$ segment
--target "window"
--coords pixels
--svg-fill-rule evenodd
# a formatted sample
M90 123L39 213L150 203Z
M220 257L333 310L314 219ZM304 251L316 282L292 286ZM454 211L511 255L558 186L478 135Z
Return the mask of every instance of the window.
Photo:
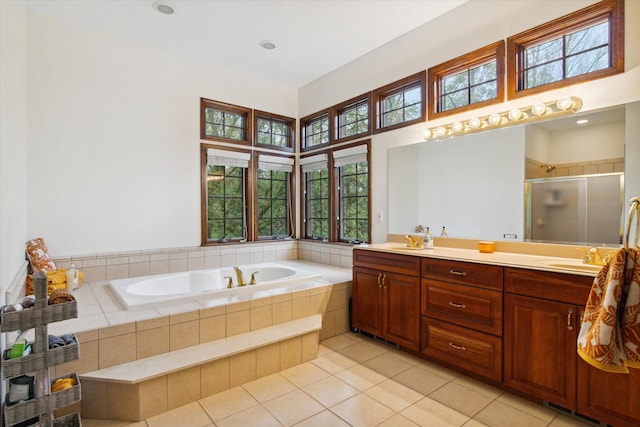
M337 105L332 108L332 115L335 129L334 142L342 142L366 135L371 134L370 105L370 94L365 94L349 100Z
M256 146L287 151L293 151L294 147L295 131L295 119L264 112L260 111L254 111L255 123L254 127L255 131L255 136L254 140Z
M247 152L222 150L214 148L208 148L203 144L203 152L206 184L203 193L203 244L207 242L229 240L241 240L247 238L246 206L246 191L247 173L251 154Z
M503 77L504 73L504 40L488 46L433 67L428 70L428 82L431 90L429 100L429 112L428 116L430 120L467 110L497 103L503 101L504 95Z
M301 141L302 151L330 144L329 109L300 119L301 127Z
M624 71L624 0L605 0L588 7L509 38L507 42L508 48L507 69L509 99L611 75Z
M369 242L369 188L368 145L358 145L349 148L333 151L334 163L338 178L338 203L339 207L338 240L351 242L356 241Z
M201 98L201 139L217 140L230 142L251 143L251 109L241 107Z
M330 234L329 226L330 200L328 164L328 155L325 153L306 157L300 159L301 169L303 180L304 207L303 228L303 238L318 240L328 241Z
M425 72L421 72L373 91L373 98L376 108L376 124L374 132L378 132L390 130L420 122L425 120Z
M258 163L257 182L257 222L258 238L281 239L292 235L293 225L293 219L291 189L291 176L294 160L290 158L272 156L260 154Z

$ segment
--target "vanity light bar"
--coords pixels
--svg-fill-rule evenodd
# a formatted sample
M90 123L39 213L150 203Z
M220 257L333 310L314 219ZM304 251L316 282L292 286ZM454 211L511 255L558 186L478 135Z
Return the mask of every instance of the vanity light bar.
M522 109L515 108L501 113L493 113L489 115L480 117L473 117L467 120L459 121L444 125L426 129L423 134L425 140L434 140L466 134L524 123L536 121L554 117L559 117L574 114L580 110L583 104L581 99L577 97L570 97L544 103L538 103Z

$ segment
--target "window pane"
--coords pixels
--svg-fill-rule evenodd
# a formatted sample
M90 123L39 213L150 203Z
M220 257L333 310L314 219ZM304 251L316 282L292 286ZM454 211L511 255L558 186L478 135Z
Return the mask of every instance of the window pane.
M420 104L415 104L405 109L405 116L404 121L408 121L420 118L421 114L421 108Z
M609 57L608 53L609 51L607 47L603 47L573 56L567 58L566 65L566 77L568 78L607 68L609 67Z
M489 63L470 69L470 85L475 85L492 80L496 80L496 61L494 61Z
M525 76L526 88L534 87L561 80L563 79L562 64L561 60L541 66L530 69L525 71Z
M576 32L566 36L566 50L567 55L581 52L598 46L607 45L609 42L609 26L607 21L602 23Z
M262 119L258 119L257 122L258 130L259 132L270 133L271 129L271 122L267 120Z
M403 99L402 92L398 94L392 95L388 97L383 100L383 112L387 112L391 111L396 110L402 107L403 103Z
M466 91L459 91L444 96L442 99L442 111L446 111L463 106L468 105L468 99Z
M389 113L388 113L383 116L383 127L391 126L400 123L402 123L403 119L403 116L402 111L393 111Z
M445 77L442 82L443 86L443 93L448 93L453 92L457 90L463 89L469 86L468 75L466 69L465 71Z
M497 95L497 81L492 81L471 88L470 93L471 103L481 102L487 100L495 98Z
M525 50L525 61L524 68L529 68L539 64L543 64L562 57L562 39L558 38L539 45L530 47Z
M404 92L404 106L408 106L413 105L417 103L420 103L421 97L420 89L421 88L417 87Z

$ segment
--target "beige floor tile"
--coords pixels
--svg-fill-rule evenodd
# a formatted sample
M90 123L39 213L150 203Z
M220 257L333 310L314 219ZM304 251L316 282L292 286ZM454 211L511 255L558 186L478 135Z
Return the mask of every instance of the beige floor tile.
M450 382L429 395L429 397L438 401L471 417L472 417L495 399L491 398L454 382Z
M283 425L262 406L255 406L218 421L217 420L215 426L220 427L256 426L265 427L280 427Z
M314 382L329 376L327 372L310 362L308 362L287 369L280 372L283 376L295 385L299 387L303 387Z
M345 369L347 369L355 365L357 362L339 353L335 352L331 352L314 359L312 363L320 367L329 373L334 374Z
M296 386L294 385L281 375L278 373L247 383L242 386L246 390L259 402L264 402L279 396L290 392L296 389Z
M379 373L388 377L392 377L416 365L415 364L411 364L393 356L388 352L375 357L366 361L363 364Z
M146 420L149 427L173 427L179 425L186 425L194 427L202 427L208 425L212 421L202 407L196 402L178 407L158 415L151 417Z
M238 386L234 388L215 394L199 400L200 405L202 406L209 416L215 422L222 419L259 404L243 387Z
M264 403L263 406L281 423L286 426L290 426L296 423L306 419L326 409L307 394L300 390L296 390Z
M444 427L449 426L460 426L469 420L469 417L428 397L426 397L401 412L402 415L421 426L429 427L434 426Z
M492 427L511 427L515 426L522 427L539 427L546 426L550 423L513 407L498 401L494 401L477 414L473 419Z
M388 378L362 365L356 365L348 369L340 372L334 375L345 382L362 391L378 384L387 379Z
M374 426L391 417L396 414L385 406L368 396L363 394L358 394L330 408L332 412L336 414L351 425L357 427L367 427Z
M354 360L359 363L362 363L379 355L385 353L385 349L371 343L367 342L360 342L335 350L339 353L345 356Z
M90 419L82 418L82 423L83 427L120 427L133 425L128 421L114 420L94 419ZM142 421L142 426L147 426L146 422Z
M461 385L469 389L473 390L486 396L490 398L494 399L504 393L504 391L496 387L487 384L479 380L475 379L462 375L453 380L453 382Z
M347 346L352 345L358 342L359 340L355 338L356 335L348 333L347 334L343 334L332 337L321 341L321 345L322 345L333 350L337 350Z
M318 357L323 356L332 352L333 352L333 350L326 346L322 344L319 345L318 353Z
M295 427L350 427L347 423L329 410L325 410L295 425Z
M360 393L357 389L333 376L330 376L321 380L317 381L302 388L306 393L325 406L329 407L354 395Z
M478 421L473 419L471 419L464 424L463 423L463 427L490 427Z
M452 380L462 375L455 371L440 365L434 362L424 360L415 366L435 374L439 376L447 379Z
M496 399L497 401L505 404L541 419L549 422L557 415L557 411L551 409L538 404L510 393L504 393Z
M412 389L392 380L387 380L365 391L366 394L388 407L396 412L400 412L421 399L426 397Z
M377 427L417 427L418 425L406 418L399 414L396 415L388 419L377 425Z
M449 382L449 379L437 375L432 372L416 366L405 371L393 377L392 379L425 395L428 395L437 389Z
M391 349L387 354L391 356L401 360L413 366L419 364L424 363L425 359L419 357L398 349Z
M593 423L586 422L564 414L558 414L553 420L549 426L550 427L594 427Z

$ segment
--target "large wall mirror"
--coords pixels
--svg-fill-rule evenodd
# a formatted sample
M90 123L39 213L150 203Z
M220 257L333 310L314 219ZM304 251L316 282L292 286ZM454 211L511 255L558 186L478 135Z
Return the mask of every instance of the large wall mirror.
M458 137L391 148L388 154L388 233L393 234L412 233L417 225L428 226L436 236L445 226L450 237L477 239L550 242L571 244L618 245L621 241L626 203L624 189L626 133L625 105L556 119L483 132Z

